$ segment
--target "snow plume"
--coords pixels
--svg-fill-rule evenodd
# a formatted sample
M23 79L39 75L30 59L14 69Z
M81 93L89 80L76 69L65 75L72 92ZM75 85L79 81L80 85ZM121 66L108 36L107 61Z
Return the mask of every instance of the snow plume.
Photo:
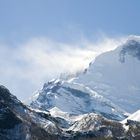
M106 38L101 39L96 42L93 42L87 39L83 39L76 42L72 44L60 42L55 41L47 38L42 37L40 38L33 38L29 40L15 46L4 45L0 45L0 83L6 86L19 98L23 100L31 96L36 89L39 89L43 83L53 78L57 78L62 73L74 73L81 70L84 70L95 57L101 53L116 48L124 39L120 38L118 39Z

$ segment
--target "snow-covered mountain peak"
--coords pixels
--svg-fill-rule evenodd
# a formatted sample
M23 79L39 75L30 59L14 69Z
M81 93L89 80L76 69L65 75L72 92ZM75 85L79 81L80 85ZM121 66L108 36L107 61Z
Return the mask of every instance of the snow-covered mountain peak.
M129 35L126 40L127 41L132 40L136 40L134 41L140 42L140 36L136 35Z
M138 59L139 61L140 59L140 38L139 40L137 39L128 39L125 44L124 43L121 47L120 56L120 60L122 63L125 62L125 56L128 55L132 56Z
M128 117L124 120L121 122L124 124L126 124L128 119L129 120L140 122L140 110L139 110L135 112Z
M139 127L140 127L140 110L137 111L128 116L127 118L120 122L122 123L124 128L126 129L124 130L135 129Z
M140 99L140 73L139 75L140 67L140 60L139 62L140 56L140 37L130 36L126 42L114 50L107 52L104 53L96 57L95 61L91 63L89 67L86 71L86 72L80 75L75 79L72 81L74 82L82 84L89 87L93 90L95 91L106 98L109 99L116 104L128 112L133 112L139 109L140 107L139 103Z
M96 92L87 87L82 84L75 83L67 81L61 81L60 79L52 82L52 81L47 83L40 92L38 97L37 100L33 101L31 104L32 107L37 108L44 110L48 110L52 111L54 109L52 108L57 108L63 112L67 112L66 113L78 115L88 113L95 112L103 115L109 118L116 119L123 119L123 117L124 111L114 104L109 100L100 95Z
M7 139L7 136L12 139L19 139L23 140L28 139L35 139L39 140L46 139L67 139L71 140L83 138L87 139L89 138L93 139L99 138L120 139L129 138L140 139L140 109L139 103L140 99L140 77L139 73L140 69L140 39L137 37L133 37L128 39L126 43L123 44L116 49L102 54L96 58L94 62L90 63L89 67L86 71L71 79L67 78L54 79L44 84L43 88L34 96L30 107L24 104L14 96L4 87L0 85L0 138ZM130 112L138 111L131 115L125 120L127 111Z
M139 105L140 95L139 97L140 89L140 77L139 73L140 69L139 53L140 47L140 37L134 36L130 36L127 41L120 46L114 50L104 53L96 57L95 61L91 63L89 67L85 72L78 75L77 77L65 80L59 79L55 79L44 84L43 88L39 92L36 97L38 97L31 104L32 107L52 112L56 111L57 113L62 115L71 114L78 115L95 112L95 113L100 114L106 117L114 118L119 119L123 119L123 113L129 112L133 112L139 109Z

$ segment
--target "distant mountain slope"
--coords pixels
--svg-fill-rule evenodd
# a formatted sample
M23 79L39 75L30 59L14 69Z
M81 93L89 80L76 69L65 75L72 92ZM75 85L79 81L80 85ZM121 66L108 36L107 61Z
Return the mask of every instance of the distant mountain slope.
M77 77L73 82L84 84L84 85L89 87L96 92L106 98L112 101L112 102L128 112L133 112L139 109L140 109L140 102L139 104L140 98L140 37L129 37L127 41L116 49L102 54L96 57L95 61L91 63L88 69L82 74Z
M90 113L82 115L75 116L71 115L66 117L70 117L71 124L65 118L64 120L63 115L67 115L63 112L55 108L53 111L52 109L53 115L56 115L56 117L52 117L49 113L44 111L33 109L25 105L9 92L5 87L1 86L0 87L0 140L79 140L83 139L88 140L99 140L97 139L106 140L112 140L110 139L119 140L135 140L140 138L139 136L140 132L139 133L140 128L138 123L135 123L137 127L136 127L132 131L132 128L127 130L127 132L123 127L123 126L120 122L107 119L101 115L96 114L94 113ZM56 109L59 114L54 112ZM57 115L62 116L62 117L57 117ZM133 132L132 134L130 133Z
M31 103L31 105L34 109L35 108L43 110L50 110L56 107L57 108L64 112L66 112L69 114L79 115L88 113L92 113L92 112L103 115L103 116L108 118L111 119L121 120L125 118L124 114L126 113L118 107L109 100L100 95L96 92L85 86L81 84L72 83L67 81L59 80L56 80L46 83L43 88L38 94L38 96L36 100Z
M82 114L94 112L102 115L109 118L116 119L123 119L123 114L127 112L134 112L140 108L139 100L140 102L140 73L139 75L140 69L140 37L131 37L123 44L116 49L102 54L96 57L95 61L91 63L89 67L85 72L70 80L60 80L62 79L51 81L45 84L44 85L43 89L39 91L37 98L31 103L32 107L47 110L51 109L55 107L59 109L64 112L71 114Z
M61 79L57 80L53 80L44 84L43 88L35 96L32 101L31 106L27 106L10 93L10 91L3 86L0 86L0 140L71 140L109 140L140 140L140 110L139 112L140 104L139 105L140 97L140 77L139 73L140 69L140 39L135 37L128 40L126 43L114 50L100 55L96 59L85 72L72 79L64 80ZM138 109L139 110L126 118L125 113L129 112L133 112Z

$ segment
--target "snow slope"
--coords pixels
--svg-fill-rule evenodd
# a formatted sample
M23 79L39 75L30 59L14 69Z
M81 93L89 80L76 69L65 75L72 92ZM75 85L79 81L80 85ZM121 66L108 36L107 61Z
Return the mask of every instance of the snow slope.
M127 41L116 49L115 50L104 53L98 56L97 57L94 62L92 62L86 72L80 75L72 81L74 82L83 84L86 86L90 87L90 88L106 98L110 100L114 103L119 106L126 111L131 113L139 109L140 109L140 103L139 105L140 97L140 37L129 37Z
M140 122L140 110L139 110L135 112L128 117L124 120L121 122L124 124L126 124L128 119L129 120Z
M36 100L31 103L32 108L36 108L44 110L48 110L52 111L53 108L57 108L63 112L65 112L72 115L77 115L89 113L94 112L102 115L108 118L117 119L121 120L122 119L124 118L124 114L125 112L118 107L109 100L100 95L96 92L85 86L81 84L73 83L66 81L58 80L54 80L44 85L43 89L39 92L39 95ZM60 112L59 110L58 114Z
M32 100L31 107L47 111L53 112L52 114L61 118L66 118L70 119L70 115L76 115L78 116L83 114L92 113L96 113L105 117L111 119L123 120L125 116L123 115L128 112L131 113L139 109L140 107L139 100L140 102L140 73L139 75L140 69L140 37L136 37L132 36L123 44L116 49L102 54L96 57L95 61L91 63L88 69L78 76L71 79L65 80L60 79L51 81L47 83L45 83L43 88L36 95L36 96L33 102Z

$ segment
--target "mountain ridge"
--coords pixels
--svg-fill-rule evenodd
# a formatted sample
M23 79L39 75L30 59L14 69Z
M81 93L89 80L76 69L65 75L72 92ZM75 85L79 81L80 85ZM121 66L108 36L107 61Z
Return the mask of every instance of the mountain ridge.
M140 37L131 37L123 44L114 50L102 54L96 57L95 61L91 63L88 69L74 77L73 78L57 79L45 83L43 87L34 97L30 105L27 105L18 100L16 96L12 95L8 89L3 86L0 86L0 139L5 140L54 140L92 140L96 139L111 140L111 139L118 140L140 140L140 115L139 111L140 107L139 105L140 97L140 77L139 73L140 69L140 62L139 57L140 51Z
M140 127L138 122L131 122L131 123L127 125L132 127L127 130L125 130L122 123L105 118L102 116L94 113L86 114L85 115L78 118L72 123L74 124L69 124L68 128L66 128L65 120L61 118L52 116L46 112L42 112L41 110L37 110L30 108L24 104L9 92L7 89L0 86L0 116L4 115L2 116L4 117L0 117L0 136L1 140L14 140L18 139L25 140L73 140L90 139L88 140L99 139L108 140L113 139L122 140L124 139L129 140L130 138L135 140L140 138L138 134L139 134ZM7 120L6 115L10 110L11 111L9 115L7 116L11 116L11 112L16 121L15 122L13 118L10 119L12 120ZM6 127L6 124L2 125L4 121L4 120L9 121L10 121L7 125ZM14 126L9 126L12 122ZM136 129L131 130L133 126ZM131 132L132 130L133 134L132 136ZM134 125L131 124L136 124Z
M53 108L56 107L60 109L61 111L66 112L70 114L74 114L77 115L94 112L97 113L102 114L102 115L107 117L107 116L113 119L121 119L125 118L124 115L127 112L125 112L122 110L121 110L110 101L106 99L105 98L89 88L79 84L68 82L60 80L54 80L45 85L41 91L40 92L38 97L34 103L34 100L31 104L32 107L44 110L48 110ZM65 103L65 107L64 105Z

